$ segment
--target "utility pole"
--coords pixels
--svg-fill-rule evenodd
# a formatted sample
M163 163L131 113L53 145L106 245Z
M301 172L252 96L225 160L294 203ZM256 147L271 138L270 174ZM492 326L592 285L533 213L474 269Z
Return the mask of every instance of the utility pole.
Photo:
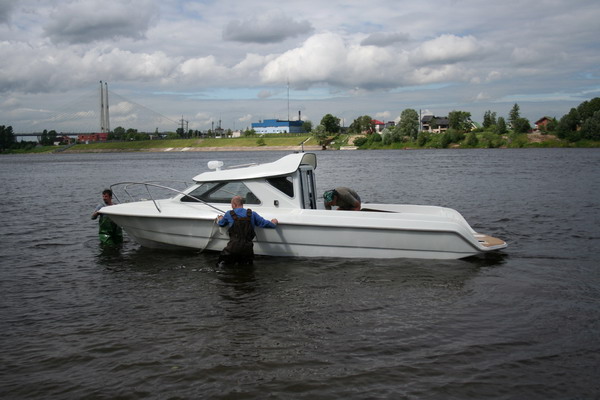
M180 119L181 125L182 137L187 137L187 130L189 122L190 121L184 120L183 115L182 116L181 121ZM184 129L184 125L185 123L185 127Z
M100 133L110 133L109 113L108 92L107 82L104 82L100 81Z
M105 121L104 125L107 133L110 133L110 127L109 112L109 108L108 91L107 82L104 83L105 87L105 111L104 115Z

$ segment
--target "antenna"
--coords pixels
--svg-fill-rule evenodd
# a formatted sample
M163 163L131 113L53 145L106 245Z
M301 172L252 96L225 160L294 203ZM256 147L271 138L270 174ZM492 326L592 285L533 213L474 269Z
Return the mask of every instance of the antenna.
M105 121L105 117L104 113L105 111L104 102L103 83L104 82L100 81L100 132L103 133L105 132L105 124L104 126Z
M107 82L104 82L105 90L105 110L104 115L105 121L104 126L107 133L110 133L110 127L109 110L108 89Z

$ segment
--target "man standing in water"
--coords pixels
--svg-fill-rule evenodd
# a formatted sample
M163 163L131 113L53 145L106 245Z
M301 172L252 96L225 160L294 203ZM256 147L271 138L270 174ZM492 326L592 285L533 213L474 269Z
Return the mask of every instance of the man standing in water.
M266 220L257 213L243 207L244 202L241 196L234 196L231 201L232 210L227 213L223 216L218 216L217 220L219 226L223 227L229 225L230 227L228 231L230 239L227 245L219 256L218 265L239 263L237 264L249 265L253 263L253 240L255 236L255 227L270 228L275 228L278 222L277 219Z
M123 241L123 236L122 229L108 217L99 213L102 207L113 205L112 198L112 191L109 189L105 189L102 193L103 202L97 206L91 217L94 220L99 217L99 236L100 240L103 244L112 245L121 244Z

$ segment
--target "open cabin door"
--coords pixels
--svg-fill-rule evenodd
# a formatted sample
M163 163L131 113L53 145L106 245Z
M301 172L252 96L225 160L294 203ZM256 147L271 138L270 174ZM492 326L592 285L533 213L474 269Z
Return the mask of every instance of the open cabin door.
M317 209L317 203L316 188L314 170L311 165L302 165L299 167L300 179L300 187L302 203L302 208L307 209Z

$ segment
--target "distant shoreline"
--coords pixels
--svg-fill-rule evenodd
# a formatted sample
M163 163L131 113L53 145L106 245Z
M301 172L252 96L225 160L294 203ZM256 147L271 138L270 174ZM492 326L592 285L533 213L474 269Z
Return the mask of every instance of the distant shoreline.
M229 146L227 147L172 147L156 148L134 149L120 149L116 148L108 149L93 149L85 150L75 149L73 150L69 149L59 152L69 154L78 153L114 153L121 152L125 153L136 152L170 152L174 153L181 152L213 152L217 151L224 152L257 151L320 151L322 150L320 146L260 146L253 147L243 146Z
M301 145L295 140L291 144L289 138L275 138L275 141L284 141L280 143L271 143L261 146L249 141L235 143L241 139L222 139L215 141L209 146L199 146L204 140L178 140L131 142L96 142L88 144L75 144L64 146L50 146L38 147L22 151L9 151L1 154L51 154L117 153L154 152L238 152L261 151L340 151L363 150L429 150L442 149L438 147L428 147L410 146L414 143L396 143L392 146L382 146L380 142L373 143L360 147L347 144L351 139L345 139L335 146L324 149L314 141L310 144ZM502 145L494 148L502 149L507 148L600 148L600 141L586 141L570 143L559 139L552 135L526 134L517 145ZM453 143L444 149L478 149L489 148L480 145L471 147ZM218 146L213 144L223 144Z

